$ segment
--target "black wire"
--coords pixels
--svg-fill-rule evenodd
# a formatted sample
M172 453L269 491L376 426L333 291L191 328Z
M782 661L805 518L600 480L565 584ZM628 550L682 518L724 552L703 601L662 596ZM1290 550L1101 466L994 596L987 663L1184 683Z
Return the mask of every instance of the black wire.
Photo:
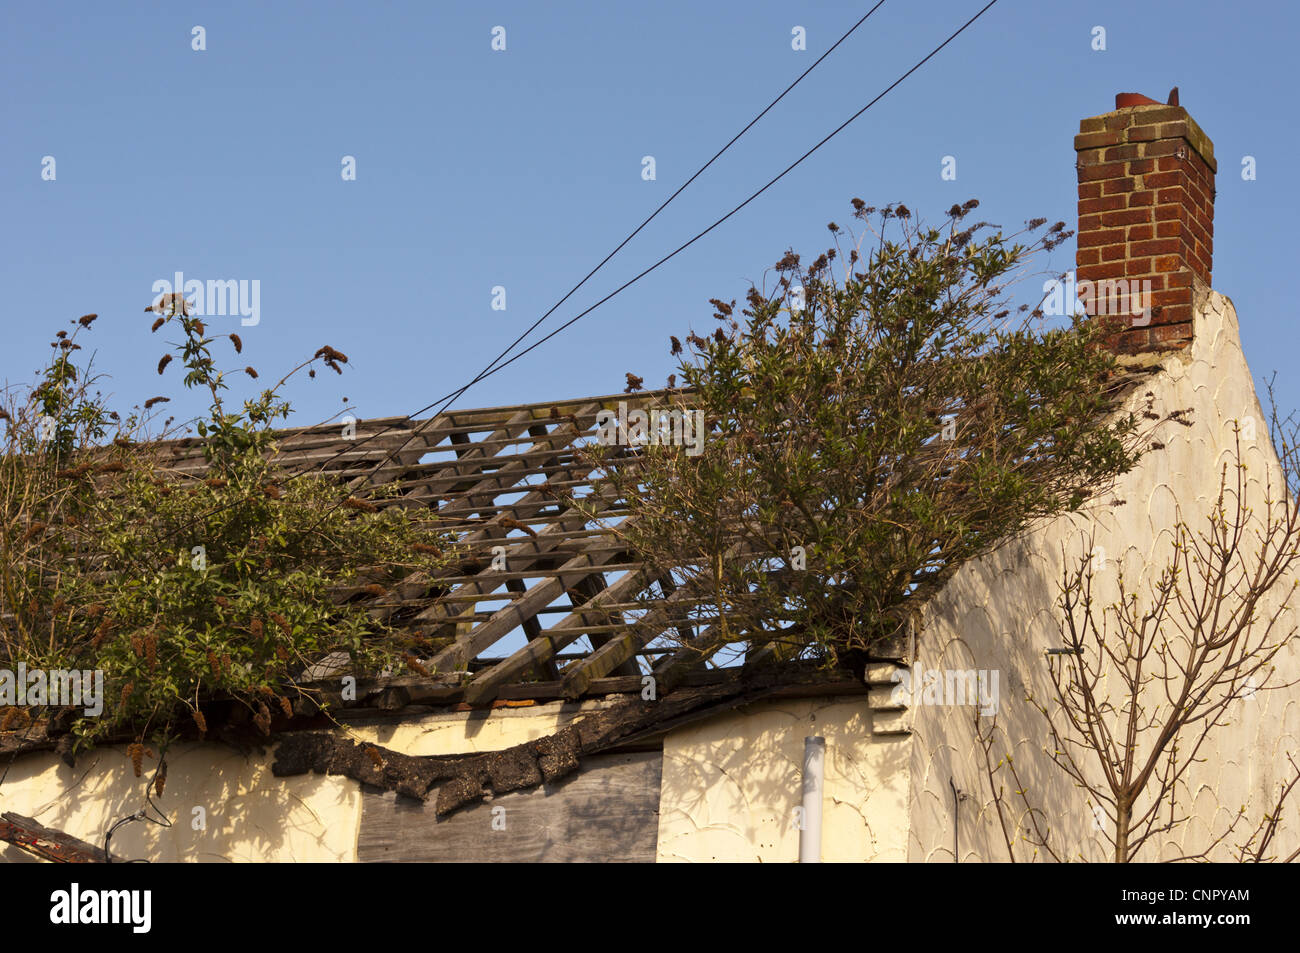
M560 299L489 363L472 381L455 391L408 415L406 419L421 415L444 401L447 405L438 409L433 418L444 412L450 404L472 386L494 372L493 367L544 322L652 221L678 196L773 108L839 46L855 32L886 0L880 0L802 73L689 178ZM354 451L358 443L316 466L324 466L343 453ZM391 426L367 437L362 443L375 438L388 430Z
M425 413L444 399L449 404L476 383L500 371L561 332L670 260L721 225L764 193L914 73L989 10L999 0L990 0L985 6L888 87L760 188L726 214L690 239L565 323L509 359L498 365L496 361L467 385L409 415L406 419ZM415 430L401 445L391 451L367 473L367 479L402 450L419 431ZM395 426L389 425L366 439L373 439ZM358 444L331 457L326 463L344 453L353 451ZM516 341L501 356L509 352L520 341ZM436 419L436 415L421 426L426 426ZM445 412L445 405L437 413Z
M364 475L367 480L424 429L472 386L496 372L497 364L557 310L703 173L709 168L837 48L873 15L886 0L880 0L872 7L803 72L692 175L559 300L513 341L474 378L462 387L407 415L404 419L409 420L438 407L430 419L422 424L396 449ZM396 425L386 426L314 465L293 475L290 479L325 467L342 455L354 452L360 447L393 429ZM219 512L225 507L218 507L191 521L190 526Z

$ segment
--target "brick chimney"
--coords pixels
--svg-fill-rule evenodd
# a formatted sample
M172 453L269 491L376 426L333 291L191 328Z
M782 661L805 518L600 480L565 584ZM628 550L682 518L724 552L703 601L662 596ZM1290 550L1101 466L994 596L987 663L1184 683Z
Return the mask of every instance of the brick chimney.
M1184 348L1191 342L1193 283L1209 288L1211 284L1215 160L1211 141L1178 102L1176 88L1165 105L1137 94L1118 94L1114 111L1082 120L1076 142L1078 179L1077 281L1088 313L1108 315L1117 332L1112 345L1122 353L1137 353ZM1091 305L1088 292L1099 289Z

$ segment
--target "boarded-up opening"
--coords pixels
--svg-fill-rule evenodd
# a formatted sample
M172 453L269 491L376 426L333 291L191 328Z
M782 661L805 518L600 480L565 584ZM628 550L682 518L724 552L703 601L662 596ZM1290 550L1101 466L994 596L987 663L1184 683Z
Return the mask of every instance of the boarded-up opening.
M392 792L365 792L358 848L358 860L371 862L654 862L657 844L662 751L599 755L583 759L581 770L555 784L503 795L439 819L431 805L399 798Z

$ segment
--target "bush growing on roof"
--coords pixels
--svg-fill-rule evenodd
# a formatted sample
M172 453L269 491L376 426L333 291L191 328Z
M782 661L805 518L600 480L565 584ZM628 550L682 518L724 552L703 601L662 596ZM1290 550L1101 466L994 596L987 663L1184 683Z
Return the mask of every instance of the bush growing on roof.
M1136 420L1113 412L1121 371L1100 338L1106 330L1077 319L1068 327L1047 328L1039 311L1009 305L1012 288L1036 253L1052 250L1071 236L1062 223L1033 220L1015 235L966 219L978 202L953 207L940 226L923 225L901 204L876 210L854 199L854 217L865 226L858 237L832 223L835 245L806 266L792 250L780 259L772 289L749 288L744 307L714 298L714 330L670 339L684 387L673 406L702 409L710 427L698 456L668 445L590 447L587 453L599 476L626 502L626 517L605 523L646 562L647 598L674 590L683 601L668 615L650 613L641 623L642 637L690 644L703 655L740 651L750 659L812 657L829 664L862 657L899 631L910 610L942 584L957 566L1020 532L1037 518L1078 508L1137 461Z
M69 726L79 746L122 735L164 746L183 729L202 735L210 728L200 706L212 697L228 700L251 731L268 732L273 717L288 716L307 689L298 682L306 669L328 657L347 657L346 671L365 675L395 664L413 646L400 642L372 605L347 601L356 592L381 592L396 579L436 570L444 563L445 533L382 503L397 487L389 485L355 506L339 505L344 493L337 482L311 475L293 477L277 468L274 423L290 414L281 389L294 373L321 362L338 370L347 357L329 346L239 407L230 406L227 377L217 366L212 349L227 342L237 354L244 346L236 335L211 337L201 319L177 313L174 303L153 325L180 330L180 341L157 363L159 375L178 357L185 387L208 391L208 414L193 423L208 466L198 475L172 470L151 438L175 435L170 417L155 434L158 396L124 418L109 410L90 368L75 365L76 337L94 321L89 315L55 338L55 357L33 390L9 389L3 410L4 444L0 468L0 666L104 671L106 687L102 717L75 719ZM2 727L12 730L56 713L9 708Z

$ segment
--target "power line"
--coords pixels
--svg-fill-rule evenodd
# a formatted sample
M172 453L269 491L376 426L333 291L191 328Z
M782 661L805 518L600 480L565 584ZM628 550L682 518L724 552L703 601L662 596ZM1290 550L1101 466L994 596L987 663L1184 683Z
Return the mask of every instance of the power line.
M757 198L880 100L947 45L999 0L991 0L979 12L885 90L759 189L725 215L665 256L565 323L500 365L491 369L485 376L490 376L503 369L567 328L686 249L721 225Z
M769 112L771 112L775 105L785 98L794 87L798 86L809 73L813 72L824 59L836 51L837 47L856 32L861 25L871 19L871 14L874 13L884 5L885 0L879 0L879 3L866 12L858 22L851 26L825 52L814 61L812 65L801 73L789 86L785 87L779 96L763 107L763 111L749 121L748 124L729 140L727 144L714 153L711 159L697 169L694 174L679 186L676 191L666 199L646 219L614 248L608 255L604 256L600 263L594 268L590 270L582 280L568 290L567 293L548 309L545 314L528 326L524 333L515 338L509 345L478 373L476 377L458 390L451 391L451 394L446 394L412 413L405 416L407 420L418 416L431 410L435 407L439 409L434 412L432 417L420 426L425 426L436 420L439 414L445 412L452 402L457 399L474 385L495 373L498 361L515 349L517 345L541 326L543 322L556 312L560 307L589 281L591 277L600 270L616 255L634 238L648 225L656 219L663 210L667 208L670 203L685 191L687 187L704 173L708 168L722 157L724 152L726 152L746 133L756 125ZM324 467L340 456L356 450L356 448L373 439L379 437L393 429L393 425L389 425L365 438L361 441L354 444L346 450L341 450L329 458L324 460L320 463L313 465L312 469L319 467ZM402 451L411 440L421 430L417 429L402 444L393 451L394 453ZM376 466L381 467L391 459L391 454ZM438 408L439 404L444 405Z
M765 184L730 211L675 249L554 330L504 362L497 364L522 338L518 339L483 372L467 385L415 412L411 417L424 413L444 401L448 402L436 414L421 426L427 426L453 401L476 383L498 372L560 333L703 238L751 203L797 167L898 86L936 55L999 1L990 0L985 6L879 94ZM419 431L417 429L400 445L389 453L367 473L367 479L402 450ZM378 436L392 427L391 425L371 436Z
M406 421L438 408L429 419L422 423L396 448L364 475L367 480L406 446L472 386L494 373L499 362L544 322L583 286L687 188L796 87L821 63L853 34L884 4L885 0L879 0L874 5L774 99L752 119L594 267L539 318L516 338L469 382L460 388L405 416ZM393 429L395 425L387 425L374 433L298 473L294 474L291 479L323 467ZM197 518L194 523L221 511L217 508Z

